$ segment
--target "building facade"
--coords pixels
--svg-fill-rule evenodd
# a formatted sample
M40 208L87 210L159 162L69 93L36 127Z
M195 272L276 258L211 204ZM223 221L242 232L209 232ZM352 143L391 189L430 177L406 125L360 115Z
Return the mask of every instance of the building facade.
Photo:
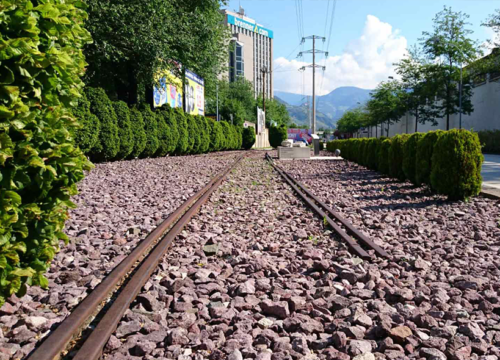
M273 32L259 24L254 20L246 16L242 8L239 12L235 12L228 10L222 10L225 25L229 27L232 35L231 40L232 45L229 56L227 79L231 82L242 76L249 81L253 83L256 96L265 92L267 98L273 97Z

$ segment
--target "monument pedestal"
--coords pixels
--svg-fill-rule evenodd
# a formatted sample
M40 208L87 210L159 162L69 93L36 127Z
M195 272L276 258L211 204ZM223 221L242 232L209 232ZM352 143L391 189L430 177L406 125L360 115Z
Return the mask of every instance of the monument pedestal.
M308 147L278 147L278 158L281 159L307 159L311 158L311 149Z

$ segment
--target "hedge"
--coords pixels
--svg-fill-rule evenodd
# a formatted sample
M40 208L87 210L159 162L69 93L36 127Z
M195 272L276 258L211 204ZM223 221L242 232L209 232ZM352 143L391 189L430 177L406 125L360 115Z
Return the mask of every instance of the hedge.
M78 106L72 110L73 115L78 121L80 126L73 131L75 143L84 154L89 154L92 150L99 139L100 125L100 121L95 115L90 112L90 103L86 97L87 96L83 93L81 98L78 101Z
M144 158L147 157L151 157L155 154L158 149L159 145L159 134L158 123L155 115L152 111L149 106L145 104L142 108L141 112L144 122L144 126L146 134L146 146L140 156Z
M90 170L92 166L80 149L76 146L72 134L79 125L71 110L76 106L84 84L80 78L84 73L85 61L82 51L83 46L91 41L90 34L83 28L86 15L83 2L75 0L46 0L42 2L16 1L3 1L0 13L0 32L1 36L0 57L0 271L0 307L11 294L22 296L26 293L27 285L47 287L48 281L44 274L48 269L62 241L69 241L63 231L65 222L69 218L68 209L75 207L69 198L77 193L77 183L84 178L84 170Z
M287 129L288 128L284 125L281 125L277 126L271 126L269 129L269 139L270 145L274 148L278 148L276 147L281 146L281 143L288 138Z
M179 135L176 149L175 153L179 155L186 154L189 146L188 133L188 126L186 118L186 114L179 108L175 108L174 113L177 125Z
M131 127L133 135L134 145L132 153L128 156L131 158L136 158L140 156L144 150L146 146L147 138L146 134L144 121L141 112L135 108L130 109L130 117Z
M483 153L496 154L500 154L500 130L489 130L485 131L480 131L477 133L481 144Z
M243 149L248 150L252 148L255 143L256 140L256 136L255 131L253 127L248 127L243 129L242 136L242 145Z
M172 138L170 129L167 123L165 118L168 117L168 113L164 111L155 111L156 120L158 125L158 147L154 155L160 157L166 156L169 152L170 146L172 142Z
M120 145L118 153L116 157L118 159L124 159L128 157L134 148L134 143L132 129L130 119L130 111L126 103L122 101L113 102L113 107L115 111L117 118L118 122L118 133L120 141Z
M433 190L440 194L447 195L450 200L463 200L480 193L482 180L481 175L481 166L484 159L481 150L481 145L477 134L466 130L455 130L446 131L435 131L424 134L418 133L411 135L397 135L390 139L361 139L335 140L327 143L327 150L333 152L337 149L341 150L341 155L348 160L365 164L371 168L375 168L381 173L395 177L402 181L409 180L416 184L426 184ZM376 165L373 157L372 153L376 153Z
M85 90L88 99L90 103L90 111L100 120L100 130L98 140L92 149L91 154L91 159L94 161L108 161L114 159L117 155L120 149L120 139L118 129L118 122L116 114L111 101L107 96L105 92L102 88L97 88L87 87Z

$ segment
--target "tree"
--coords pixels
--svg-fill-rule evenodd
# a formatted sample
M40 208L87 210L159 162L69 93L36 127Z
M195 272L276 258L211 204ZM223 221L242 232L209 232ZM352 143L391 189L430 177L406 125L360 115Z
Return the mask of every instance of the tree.
M147 89L151 92L159 71L170 67L168 61L175 60L204 78L207 89L213 88L211 79L215 79L227 61L228 41L229 31L223 23L223 17L219 10L224 1L216 0L173 0L165 1L153 0L88 0L89 19L87 26L95 41L84 50L89 64L86 79L87 84L103 87L113 100L120 99L132 104L145 99ZM177 75L182 76L182 69L173 68Z
M389 125L398 122L404 114L406 109L405 92L402 83L396 80L389 81L380 83L377 87L371 94L371 98L366 105L369 115L369 125L374 125L386 123L387 125L387 137L389 130Z
M494 13L489 16L482 24L482 26L484 26L488 27L492 30L493 30L496 35L495 39L489 41L491 46L496 48L500 48L500 9L496 9Z
M467 28L469 15L461 12L454 12L452 9L445 6L443 10L436 15L434 19L434 30L431 32L423 32L423 37L421 41L424 53L433 64L428 66L433 68L434 80L437 86L437 100L435 108L439 117L446 117L446 129L449 130L449 125L450 115L455 114L459 112L459 103L460 99L458 85L460 78L460 71L463 64L474 62L480 54L478 44L468 37L474 32ZM470 114L473 110L472 104L470 100L472 93L471 88L464 88L462 98L462 109L463 113Z

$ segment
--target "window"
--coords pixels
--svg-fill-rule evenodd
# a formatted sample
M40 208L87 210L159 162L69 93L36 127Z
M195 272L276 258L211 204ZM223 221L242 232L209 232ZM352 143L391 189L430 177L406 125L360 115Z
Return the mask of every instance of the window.
M229 77L231 82L233 82L239 77L244 75L244 67L243 46L240 42L233 42L234 46L232 46L232 50L230 52Z

